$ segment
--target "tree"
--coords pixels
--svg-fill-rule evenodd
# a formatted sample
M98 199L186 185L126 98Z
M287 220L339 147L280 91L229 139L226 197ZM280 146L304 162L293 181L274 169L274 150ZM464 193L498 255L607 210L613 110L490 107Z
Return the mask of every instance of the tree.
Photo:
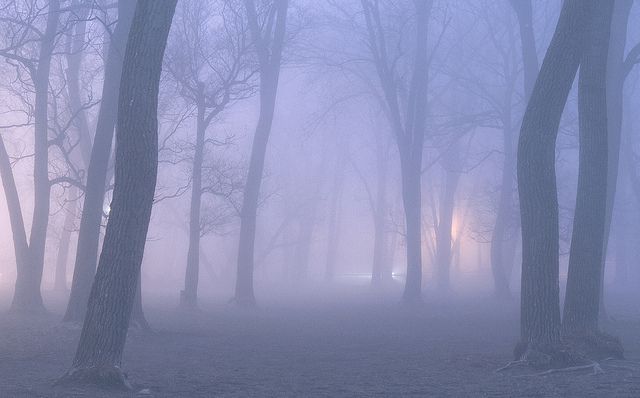
M130 387L120 367L131 313L138 284L140 269L155 191L158 161L157 104L162 61L168 34L177 0L158 1L152 0L138 0L124 57L118 104L116 136L116 165L113 198L102 251L87 307L87 312L72 368L58 382L64 384L87 383L110 387L123 388Z
M104 200L108 166L111 153L122 69L123 55L134 11L134 2L126 0L118 0L118 21L111 37L105 67L102 97L87 173L87 180L78 235L77 249L72 284L64 321L82 321L86 312L86 306L95 272L98 255L101 224L104 212Z
M191 171L191 195L189 217L189 243L187 255L184 290L180 294L181 305L187 308L197 308L197 296L199 269L200 238L202 233L202 197L205 192L202 180L202 173L206 147L216 142L206 136L207 129L222 112L237 102L253 95L256 89L255 80L256 69L255 62L250 52L250 42L244 16L238 12L238 4L230 0L222 0L214 2L186 1L182 2L176 17L176 27L173 38L169 43L165 65L170 75L177 83L180 94L190 106L194 106L196 115L196 130Z
M554 34L546 54L523 118L518 146L517 161L518 185L522 232L521 325L521 339L515 351L516 358L526 358L529 352L538 351L553 353L560 340L559 273L559 238L557 193L555 169L555 144L562 113L581 59L591 1L565 0Z
M395 70L396 64L389 53L388 46L389 38L385 36L385 29L382 20L378 1L361 0L365 17L369 46L379 82L379 87L386 106L386 110L394 134L400 155L402 194L405 215L407 262L406 282L402 300L408 303L414 303L421 300L422 269L421 230L421 177L423 145L426 127L428 68L429 61L427 45L429 17L432 1L414 1L415 11L415 50L406 100L403 100ZM401 109L404 102L405 110Z
M237 271L234 301L239 305L250 306L255 304L255 298L253 288L254 259L257 211L267 146L273 120L281 65L282 53L286 30L286 23L288 8L288 0L274 0L265 14L267 20L259 21L258 11L253 0L244 0L249 26L254 48L258 58L260 81L259 91L260 99L260 112L254 136L240 215L241 220L238 249Z
M566 338L592 339L599 334L598 323L603 257L607 195L607 179L608 141L606 88L607 74L607 59L613 6L613 2L597 2L597 6L592 9L587 36L588 41L581 59L578 90L580 141L578 187L571 243L563 321L563 332Z

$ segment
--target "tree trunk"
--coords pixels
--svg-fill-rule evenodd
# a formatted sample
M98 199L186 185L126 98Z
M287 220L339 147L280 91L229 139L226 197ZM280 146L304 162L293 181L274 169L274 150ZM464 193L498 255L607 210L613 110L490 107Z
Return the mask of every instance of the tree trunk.
M328 219L328 232L327 253L325 269L325 280L329 282L334 278L340 240L341 224L341 203L344 186L344 161L342 156L340 156L335 166L333 181L333 187L331 191L331 200Z
M255 132L241 210L236 283L234 300L238 305L247 306L255 306L255 299L253 285L254 259L257 210L266 154L267 145L272 126L280 71L280 63L285 32L288 0L277 0L275 4L276 20L272 40L264 39L258 24L255 6L252 0L245 0L245 4L249 17L252 36L260 62L260 108L259 117Z
M71 370L61 379L62 383L87 383L116 388L130 388L121 367L122 355L139 279L141 265L156 185L158 152L157 109L159 84L163 56L168 34L177 0L156 1L152 0L138 0L124 58L118 110L115 183L110 215L97 271L87 306L87 311L80 339Z
M50 190L48 152L48 99L49 75L52 55L55 45L55 38L57 34L60 0L51 0L49 5L46 29L41 41L37 67L33 81L35 94L34 119L35 130L34 139L34 206L28 252L28 266L18 269L11 310L15 312L40 312L44 311L41 293L41 286L50 204Z
M586 22L589 15L589 2L581 0L565 0L557 25L529 101L522 123L518 151L517 166L523 246L521 292L521 340L514 353L519 360L530 350L548 351L550 346L559 343L560 333L559 282L559 236L557 192L555 170L555 144L561 116L581 58Z
M68 197L70 200L70 208L65 213L64 225L61 232L56 261L54 284L54 290L60 292L67 292L67 273L68 257L70 246L70 238L75 224L77 204L75 201L77 196L76 189L71 188L69 191Z
M199 85L199 92L195 150L192 168L192 189L190 207L189 230L189 243L187 255L187 261L184 290L182 291L180 296L181 306L187 309L193 309L197 308L197 294L199 274L199 258L201 230L200 218L202 191L202 174L203 154L205 142L205 127L204 114L205 110L204 95L204 85Z
M101 104L98 116L95 135L87 175L85 193L79 229L74 271L69 300L64 318L67 322L82 321L85 315L87 302L95 272L99 246L101 223L103 216L103 212L105 189L107 182L107 172L111 151L115 123L117 115L117 107L122 71L123 56L135 7L135 2L124 0L118 0L118 21L112 36L105 65L104 79Z
M618 179L619 161L620 157L623 113L624 105L624 84L626 77L624 71L625 50L627 39L627 30L630 13L633 2L632 0L619 0L614 2L607 67L607 105L608 153L607 176L607 199L604 232L602 263L601 265L602 273L601 279L602 283L600 290L600 317L606 320L606 312L604 300L604 275L607 252Z
M436 230L436 272L437 286L439 290L444 292L450 290L450 277L452 258L452 235L453 219L455 204L455 195L457 188L460 174L455 171L455 167L459 167L459 160L457 143L454 143L452 148L447 149L447 153L444 160L445 178L445 185L439 203L439 207L438 224Z
M525 96L527 100L531 97L538 73L538 61L535 38L533 27L532 4L531 0L510 0L517 17L519 25L522 49L523 59L524 86Z
M578 92L580 142L578 186L571 244L563 320L563 331L566 336L583 336L597 333L603 257L603 244L606 212L607 192L607 162L608 156L607 135L606 69L613 2L598 2L598 6L592 8L587 36L588 42L585 46L580 65Z
M374 214L374 245L373 252L372 287L379 287L390 279L387 263L388 259L388 231L389 227L387 222L388 212L387 186L388 174L388 151L385 145L378 141L376 156L376 172L377 176L376 193L376 198Z

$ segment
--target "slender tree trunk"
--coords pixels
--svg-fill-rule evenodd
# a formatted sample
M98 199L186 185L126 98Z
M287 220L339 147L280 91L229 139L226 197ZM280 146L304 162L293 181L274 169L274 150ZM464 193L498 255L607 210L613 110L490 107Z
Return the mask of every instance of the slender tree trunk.
M588 42L585 47L580 66L578 93L580 140L578 186L570 254L563 319L563 331L565 335L582 336L598 333L599 305L603 258L603 245L606 213L607 191L607 165L608 155L607 134L606 69L613 2L598 2L597 6L592 9L587 36Z
M372 286L379 287L389 280L387 261L388 261L388 231L389 227L387 222L388 212L387 186L388 174L388 151L383 144L379 142L377 146L376 157L377 158L376 165L377 182L376 187L376 198L374 214L374 241L373 256L372 279Z
M199 259L201 228L200 220L202 189L202 174L203 154L205 142L205 130L204 113L205 109L204 98L204 88L201 84L199 88L200 97L198 101L198 106L196 140L194 158L192 168L192 190L190 208L189 231L189 244L188 248L184 290L181 293L181 305L188 309L192 309L197 308L197 294L199 274Z
M67 292L67 273L68 257L70 246L70 238L75 225L77 204L75 201L77 196L76 189L71 188L67 197L70 199L70 209L66 211L65 216L64 225L61 234L56 261L54 284L54 290L61 292Z
M523 118L518 149L517 169L523 244L521 294L521 340L515 351L516 358L526 357L528 350L546 350L560 341L559 279L559 236L557 192L555 170L555 144L562 113L580 61L585 34L585 28L589 12L590 1L576 0L565 0L553 37L549 46Z
M157 109L159 85L163 56L168 34L177 0L156 1L152 0L138 0L124 59L118 111L115 182L110 215L95 280L92 287L82 332L71 370L60 381L64 383L87 383L119 388L130 388L121 367L122 355L139 279L141 265L156 185L158 152Z
M444 166L445 170L445 185L439 203L439 207L438 224L436 230L436 255L437 285L439 290L444 291L450 290L450 278L452 258L452 235L453 219L455 204L455 195L459 180L460 174L453 169L458 166L459 160L457 142L453 147L448 149L445 158Z
M525 97L529 100L534 87L538 73L538 58L536 48L535 34L533 28L532 4L531 0L510 0L516 14L519 24L523 58L524 82Z
M114 128L117 115L117 104L122 70L123 56L136 3L128 0L118 0L118 21L112 36L105 65L104 79L101 103L87 175L85 193L79 229L74 271L70 295L64 321L82 321L85 315L87 302L95 272L100 240L101 223L103 216L103 212L105 189L107 182L107 173L113 139Z
M34 140L34 209L29 240L28 260L28 266L17 270L17 276L11 310L17 312L40 312L44 311L41 293L41 286L50 204L50 193L51 189L48 172L48 99L49 75L52 55L55 45L55 38L58 26L59 10L59 0L51 0L49 4L46 28L41 41L37 67L34 78L35 101L34 112L35 135Z
M328 219L328 230L327 253L325 269L325 280L329 282L334 280L336 264L338 257L338 253L340 240L341 224L341 207L342 195L344 187L344 162L341 155L335 165L333 180L333 187L331 191L331 200Z
M274 113L280 70L280 63L285 32L288 0L276 0L275 5L276 20L272 40L264 40L258 23L255 6L252 0L245 0L245 4L249 17L252 36L260 62L260 111L254 137L242 204L238 251L236 284L234 301L239 305L248 306L256 305L253 287L254 259L257 210L266 154L267 145L271 130Z

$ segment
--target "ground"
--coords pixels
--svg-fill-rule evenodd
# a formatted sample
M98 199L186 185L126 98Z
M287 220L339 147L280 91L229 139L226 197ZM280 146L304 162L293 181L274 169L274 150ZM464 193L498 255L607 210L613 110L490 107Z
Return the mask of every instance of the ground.
M409 309L399 305L395 294L377 298L361 288L354 288L349 294L336 292L302 299L294 295L273 299L258 297L260 308L244 310L223 302L202 304L201 313L181 315L176 311L177 299L147 299L147 315L154 329L153 335L132 330L127 343L123 367L137 390L154 397L388 397L407 396L430 397L640 397L640 366L632 362L603 367L605 373L595 374L589 370L538 375L534 370L515 367L499 372L495 371L510 361L518 333L517 301L506 303L478 297L447 299L426 296L424 305ZM79 327L60 324L62 304L49 301L50 314L44 318L27 318L4 315L0 327L0 397L110 397L145 396L138 393L110 393L82 388L68 389L52 386L53 382L66 371L71 362L79 334ZM622 337L628 361L640 361L640 317L635 306L628 304L611 309L613 320L607 328Z

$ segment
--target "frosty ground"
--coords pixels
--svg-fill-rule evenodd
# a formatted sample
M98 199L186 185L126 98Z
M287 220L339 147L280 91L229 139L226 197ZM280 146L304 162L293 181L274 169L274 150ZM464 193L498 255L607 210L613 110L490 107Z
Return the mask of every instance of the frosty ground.
M623 338L628 362L603 366L604 373L594 374L589 370L538 376L534 370L515 367L502 372L495 371L510 361L518 333L518 302L498 302L489 297L447 298L425 296L425 304L415 309L400 306L396 290L384 296L372 296L364 286L320 295L282 294L277 298L260 297L260 307L244 311L221 300L202 302L200 313L180 314L173 298L148 298L145 303L147 316L154 329L152 334L131 330L125 351L124 368L135 387L136 393L121 393L53 387L53 383L70 365L79 335L79 327L60 324L63 299L45 295L51 313L45 317L29 318L4 315L0 328L0 397L109 397L142 396L136 392L143 390L155 397L350 397L354 396L505 397L640 397L640 366L631 361L640 361L640 313L632 301L620 301L610 307L611 319L607 329Z

